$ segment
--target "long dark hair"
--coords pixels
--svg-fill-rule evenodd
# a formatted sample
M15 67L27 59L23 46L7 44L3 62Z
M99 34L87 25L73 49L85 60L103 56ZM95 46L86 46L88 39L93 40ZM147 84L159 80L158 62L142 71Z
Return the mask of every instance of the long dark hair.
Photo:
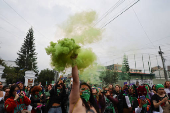
M14 92L16 87L19 87L16 85L12 85L9 92L9 98L15 96L14 94L13 96L13 92Z
M89 105L86 101L85 99L81 98L83 102L83 104L87 110L91 109L89 108L93 106L97 112L98 113L99 113L99 107L96 102L93 96L91 87L86 83L81 83L80 85L80 89L82 84L83 85L89 86L88 87L90 90L90 97L89 101L90 103L90 107Z

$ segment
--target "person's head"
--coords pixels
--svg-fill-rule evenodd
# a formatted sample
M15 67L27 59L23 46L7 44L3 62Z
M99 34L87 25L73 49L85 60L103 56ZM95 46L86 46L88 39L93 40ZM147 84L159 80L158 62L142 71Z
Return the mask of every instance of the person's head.
M16 85L12 85L9 92L9 97L15 96L17 94L18 86Z
M152 90L156 91L155 85L156 87L155 83L152 87Z
M120 91L120 87L117 83L117 85L115 85L115 91L119 93Z
M92 86L92 94L97 94L99 91L95 86Z
M11 88L7 87L5 89L5 96L9 96L10 89Z
M34 95L38 95L41 90L41 87L39 86L35 86L31 89L31 93Z
M156 92L160 95L164 94L165 90L164 92L164 86L162 84L158 84L154 87L156 88Z
M146 96L147 95L147 91L145 87L146 86L139 86L137 90L138 94L138 96Z
M48 85L48 90L49 92L52 88L52 86L50 85Z
M0 82L0 91L4 90L3 89L3 86L1 80Z
M111 84L109 84L109 89L113 89L113 85Z
M23 83L21 82L17 82L18 86L20 90L23 90Z
M80 96L83 102L83 105L85 105L86 109L90 109L90 107L91 105L92 106L97 110L95 111L99 112L99 109L96 102L92 93L92 90L90 86L86 83L81 83L80 86ZM89 102L90 104L90 105L89 107ZM89 98L86 98L87 97Z
M129 89L128 90L129 94L133 94L134 93L134 89L133 85L129 85Z
M164 84L165 89L166 88L169 88L170 86L170 81L166 81Z

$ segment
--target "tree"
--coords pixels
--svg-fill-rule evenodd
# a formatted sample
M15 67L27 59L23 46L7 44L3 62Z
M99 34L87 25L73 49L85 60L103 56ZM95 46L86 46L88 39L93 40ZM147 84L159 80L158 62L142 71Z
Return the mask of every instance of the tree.
M41 82L41 83L44 87L46 84L46 80L48 84L52 82L54 80L55 72L53 70L45 69L43 71L42 69L38 76L37 80L39 81L37 82Z
M4 61L5 60L0 59L0 65L4 66L6 68L2 71L5 73L2 74L2 78L6 78L6 82L7 84L16 83L17 81L21 81L24 82L23 76L21 75L23 75L20 70L18 74L17 71L18 70L14 67L7 66Z
M113 83L111 84L116 83L118 82L118 72L111 70L104 70L106 71L102 71L100 76L100 80L101 80L103 84L106 84Z
M37 61L37 56L36 58L37 53L35 51L35 45L34 41L35 41L34 36L33 32L34 33L32 28L31 27L28 31L26 38L25 37L24 42L20 50L17 54L18 54L18 58L16 59L16 63L19 67L21 69L32 70L36 72L37 73L38 73L38 69L36 59Z
M122 71L119 76L119 79L124 80L130 80L130 76L128 75L130 75L129 70L130 70L127 56L125 55L124 54L122 66L121 72Z

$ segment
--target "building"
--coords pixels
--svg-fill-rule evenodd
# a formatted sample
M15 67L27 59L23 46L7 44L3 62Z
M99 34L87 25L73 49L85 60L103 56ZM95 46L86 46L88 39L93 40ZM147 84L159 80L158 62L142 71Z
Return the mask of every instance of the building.
M170 73L170 66L167 66L167 69Z
M152 73L158 70L163 70L163 68L159 66L154 66L156 67L152 67L151 70Z
M162 69L160 69L153 72L154 75L155 73L155 79L165 79L164 70ZM170 71L166 71L167 73L168 79L170 79Z
M106 66L106 69L118 71L121 71L122 67L122 65L118 64L111 64L113 65ZM138 69L130 69L129 72L142 72L142 70Z

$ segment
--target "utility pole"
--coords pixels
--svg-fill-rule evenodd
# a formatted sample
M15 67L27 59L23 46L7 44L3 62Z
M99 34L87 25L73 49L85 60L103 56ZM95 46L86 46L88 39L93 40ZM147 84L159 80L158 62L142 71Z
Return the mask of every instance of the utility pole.
M167 74L165 68L165 63L164 65L165 61L165 60L163 56L162 57L163 52L161 50L160 45L159 47L160 51L157 52L160 54L162 61L164 71L164 75L167 82L168 80Z

